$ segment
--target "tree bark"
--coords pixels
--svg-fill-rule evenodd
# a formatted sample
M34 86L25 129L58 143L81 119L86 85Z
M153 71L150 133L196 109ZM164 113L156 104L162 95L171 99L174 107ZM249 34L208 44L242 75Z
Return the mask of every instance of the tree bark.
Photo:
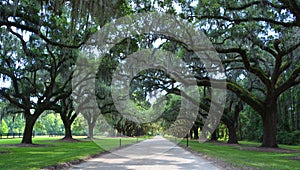
M73 139L71 131L71 124L69 123L65 124L64 123L65 135L63 139Z
M21 143L24 144L32 144L33 128L35 123L37 119L37 117L36 116L30 115L30 113L25 114L25 127L22 140Z
M228 143L231 144L238 144L237 134L235 133L237 133L238 123L238 119L239 115L243 108L243 106L240 100L238 103L238 104L235 105L233 118L231 122L231 123L228 124L227 127L229 131L229 136Z
M73 139L71 131L71 125L72 123L68 118L66 114L60 114L62 120L64 125L65 134L63 139Z
M296 130L300 130L300 115L299 117L300 111L299 112L300 109L297 109L299 108L299 104L297 108L295 114L296 112Z
M209 140L213 141L217 141L218 140L217 133L217 128L211 135L211 139Z
M227 143L232 144L238 144L238 141L236 133L236 128L233 126L227 126L227 127L229 131L229 138Z
M194 135L194 139L199 139L199 135L198 130L199 127L194 125L193 129Z
M276 128L277 124L276 119L276 102L271 103L267 104L265 113L262 115L263 123L263 136L262 147L278 147L276 140L276 134L277 130Z
M89 139L93 139L94 137L94 131L95 123L90 123L89 121L88 126L88 137Z

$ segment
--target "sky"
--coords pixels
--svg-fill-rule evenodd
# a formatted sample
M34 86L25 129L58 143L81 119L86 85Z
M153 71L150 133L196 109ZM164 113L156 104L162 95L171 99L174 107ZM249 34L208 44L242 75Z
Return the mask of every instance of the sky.
M4 88L2 87L7 88L10 86L10 82L6 81L5 82L1 81L0 82L0 88Z

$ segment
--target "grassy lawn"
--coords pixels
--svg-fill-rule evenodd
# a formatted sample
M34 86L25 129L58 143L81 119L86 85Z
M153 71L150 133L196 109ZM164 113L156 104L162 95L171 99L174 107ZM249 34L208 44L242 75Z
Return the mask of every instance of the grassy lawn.
M34 144L42 144L47 146L31 147L2 146L5 144L19 144L22 139L0 139L0 169L3 170L9 169L18 170L26 170L24 169L36 170L41 168L66 162L83 158L111 149L118 148L120 144L119 138L105 138L98 140L93 141L80 139L83 142L63 142L55 141L61 138L38 137L33 139ZM122 138L122 146L129 144L134 143L138 140L135 138ZM140 137L139 141L143 139Z
M278 145L282 148L287 149L298 150L298 153L286 153L270 152L266 152L243 150L239 150L239 148L244 147L256 147L260 145L260 143L241 141L239 145L232 146L226 145L222 145L215 143L200 143L197 141L189 141L189 148L193 150L209 156L223 161L234 166L242 169L246 167L248 168L268 170L267 169L273 170L278 169L286 170L290 169L291 170L300 169L300 160L292 160L291 157L296 157L300 158L300 146L296 146ZM186 141L182 140L180 143L181 145L186 146Z

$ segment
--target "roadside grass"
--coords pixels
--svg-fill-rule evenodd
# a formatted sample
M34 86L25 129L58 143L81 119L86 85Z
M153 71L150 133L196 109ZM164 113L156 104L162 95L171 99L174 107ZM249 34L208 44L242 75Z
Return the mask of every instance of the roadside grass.
M107 151L107 149L114 149L120 146L119 142L120 138L104 138L97 140L95 140L96 142L89 140L80 138L80 142L63 142L57 141L62 138L56 137L38 137L33 139L33 143L41 145L43 146L39 146L27 147L7 146L4 144L19 144L21 141L21 139L0 139L0 170L36 170L45 167L63 163L84 158L103 152ZM123 146L137 142L137 138L122 138L122 146ZM143 138L139 138L139 141L143 140Z
M278 152L266 152L246 150L239 150L240 148L249 147L256 147L260 146L260 143L244 141L239 141L240 145L232 145L213 143L210 142L200 143L197 141L189 141L189 148L195 151L209 156L225 162L230 165L234 166L241 169L247 169L278 170L282 169L287 170L291 170L300 169L300 146L279 145L279 147L285 149L289 149L299 151L297 152L284 153ZM181 140L179 145L186 146L186 140ZM299 160L293 160L296 156Z

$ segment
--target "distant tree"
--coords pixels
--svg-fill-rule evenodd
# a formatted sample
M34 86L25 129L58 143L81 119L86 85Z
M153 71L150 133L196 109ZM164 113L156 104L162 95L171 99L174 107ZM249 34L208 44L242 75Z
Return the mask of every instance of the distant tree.
M5 120L1 120L0 125L0 134L7 133L8 133L9 129L9 128Z
M71 97L67 97L67 98L60 100L59 104L56 104L54 107L57 114L58 112L60 116L64 126L64 135L63 139L68 140L73 139L72 136L71 127L72 125L79 113L74 109Z
M39 117L35 124L34 129L35 133L37 134L41 134L41 135L45 134L50 135L57 135L62 134L63 126L62 120L61 120L59 115L58 114L51 111L46 111Z
M87 135L87 131L88 127L86 122L84 118L80 113L72 124L71 130L72 132L72 134L77 135Z

